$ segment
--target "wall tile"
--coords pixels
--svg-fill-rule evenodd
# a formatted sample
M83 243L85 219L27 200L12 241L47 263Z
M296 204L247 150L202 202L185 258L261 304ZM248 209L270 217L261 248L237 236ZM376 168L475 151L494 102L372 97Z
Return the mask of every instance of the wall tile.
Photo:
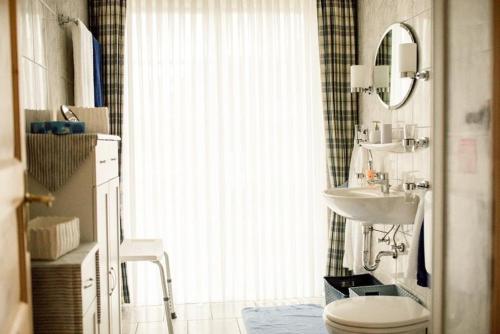
M421 65L426 67L431 68L432 43L431 38L431 10L432 4L430 0L407 0L401 1L379 0L360 0L358 4L359 12L359 42L360 48L359 63L371 65L380 37L388 26L395 22L404 22L411 26L419 43ZM415 123L421 128L419 135L430 135L432 128L431 100L432 79L426 82L420 81L415 83L413 91L408 100L401 108L389 112L378 100L374 95L369 96L363 93L360 97L361 124L367 125L374 120L381 120L385 122L392 122L393 128L408 123ZM413 154L394 154L382 155L378 154L374 156L376 169L379 166L387 167L391 176L391 183L398 184L402 182L403 172L417 171L416 177L430 179L431 169L430 148ZM403 278L408 259L407 255L403 254L396 260L389 258L384 258L379 268L374 274L387 284L396 280L405 284L423 300L430 301L430 289L426 289L416 286L416 282ZM397 235L397 239L409 244L411 243L412 226L402 226ZM374 255L377 251L390 249L388 245L373 243L373 249ZM377 225L378 229L389 228L383 225Z
M57 13L63 13L80 19L86 24L88 23L87 0L22 0L19 10L20 20L20 29L23 41L21 54L25 57L21 63L21 88L23 92L30 92L22 97L25 108L49 108L56 112L61 104L73 104L73 70L72 41L69 26L59 26L57 19Z

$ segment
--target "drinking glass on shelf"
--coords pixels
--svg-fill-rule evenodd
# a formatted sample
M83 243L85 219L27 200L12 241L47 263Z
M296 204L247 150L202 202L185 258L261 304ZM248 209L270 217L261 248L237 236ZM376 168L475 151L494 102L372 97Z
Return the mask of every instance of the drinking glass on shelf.
M411 138L415 138L416 126L416 124L405 124L404 129L404 138L406 139Z

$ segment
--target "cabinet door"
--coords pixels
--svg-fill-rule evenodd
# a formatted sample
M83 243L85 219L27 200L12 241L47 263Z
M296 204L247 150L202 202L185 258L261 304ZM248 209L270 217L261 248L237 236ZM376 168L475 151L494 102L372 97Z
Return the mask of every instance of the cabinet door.
M120 304L121 300L120 295L121 286L120 281L121 276L120 273L119 247L120 243L120 229L119 225L120 219L120 197L119 178L115 178L107 183L109 187L108 202L108 223L107 227L108 249L108 262L110 274L112 276L109 289L109 313L110 333L115 334L120 333Z
M109 294L109 281L111 280L108 267L107 236L107 228L109 217L108 219L109 188L108 183L95 187L95 216L97 228L97 235L99 248L98 253L99 264L98 279L99 285L98 302L99 326L100 334L109 334L109 302L108 298Z
M97 300L94 300L94 301L89 309L88 309L83 318L83 334L99 334L98 325L97 304Z

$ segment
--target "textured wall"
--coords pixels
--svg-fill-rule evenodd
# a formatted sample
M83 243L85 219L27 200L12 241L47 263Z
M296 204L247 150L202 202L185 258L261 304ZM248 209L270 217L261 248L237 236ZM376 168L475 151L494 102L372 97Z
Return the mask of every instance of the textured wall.
M419 69L429 69L432 75L431 57L432 53L431 0L358 0L359 16L359 64L372 65L380 38L388 26L393 23L400 22L405 23L411 27L419 44ZM409 99L401 108L394 111L389 111L380 103L375 95L362 94L360 98L361 124L368 125L375 120L395 124L399 122L418 124L418 135L431 137L432 102L431 98L432 78L428 81L418 81ZM379 154L375 156L375 169L389 172L392 184L399 184L404 172L417 170L416 177L431 180L431 152L429 148L413 154ZM427 304L430 300L430 289L418 287L415 279L405 279L403 275L407 264L407 255L400 255L397 260L387 257L383 258L381 265L374 274L385 283L397 282L407 287L415 293ZM398 242L404 242L411 247L410 242L413 231L413 226L403 226L397 236ZM375 234L374 241L374 252L390 247L385 244L379 244L375 241L381 235ZM389 229L382 225L375 228L383 230Z
M489 317L491 261L491 217L492 213L491 168L492 161L489 117L492 86L491 0L454 0L448 2L448 87L447 98L448 102L447 119L447 200L445 230L446 239L445 258L445 325L446 333L489 333Z
M57 110L61 104L73 104L73 66L72 43L69 24L60 27L57 20L57 14L60 13L78 18L87 24L88 20L87 9L87 0L22 0L18 2L20 46L21 50L21 78L22 100L24 108L31 109L46 109Z

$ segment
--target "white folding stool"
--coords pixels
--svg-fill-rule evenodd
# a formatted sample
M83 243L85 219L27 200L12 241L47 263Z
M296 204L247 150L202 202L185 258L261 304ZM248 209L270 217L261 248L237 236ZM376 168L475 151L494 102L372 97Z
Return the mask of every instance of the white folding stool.
M163 301L166 319L167 319L168 331L169 334L173 334L173 330L172 319L176 319L173 300L170 269L168 255L163 247L162 239L124 239L120 247L120 261L123 262L149 261L157 265L159 269L163 293ZM165 268L163 267L162 260L164 260L165 264Z

